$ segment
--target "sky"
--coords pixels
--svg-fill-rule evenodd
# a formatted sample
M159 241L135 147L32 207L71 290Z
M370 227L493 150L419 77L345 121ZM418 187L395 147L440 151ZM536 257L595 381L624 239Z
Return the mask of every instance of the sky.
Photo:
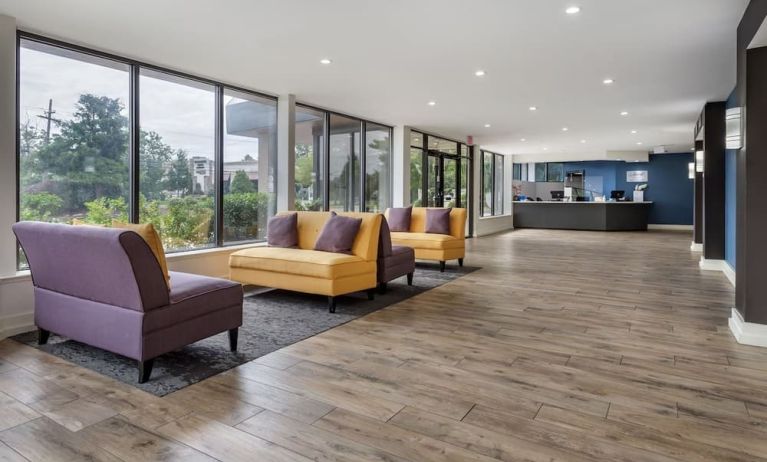
M21 123L28 121L39 129L45 129L46 120L41 117L47 109L49 99L53 99L54 119L71 119L80 95L86 93L117 98L123 103L123 114L128 117L129 79L128 66L107 61L109 67L40 51L22 46L20 58L20 81ZM203 89L142 75L140 82L141 124L143 129L155 131L161 135L164 141L175 149L184 149L190 156L204 156L212 159L214 154L214 95L212 87ZM225 139L225 161L241 160L247 154L258 158L258 139L251 137L227 135ZM226 95L225 104L233 98ZM56 133L57 129L54 123L51 132Z

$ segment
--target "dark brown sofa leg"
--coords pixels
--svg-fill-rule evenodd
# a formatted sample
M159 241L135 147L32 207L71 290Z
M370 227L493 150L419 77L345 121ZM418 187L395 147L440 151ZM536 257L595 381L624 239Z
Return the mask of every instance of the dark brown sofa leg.
M413 280L414 274L415 273L411 272L407 274L407 284L410 286L414 285L413 284Z
M237 350L238 336L238 328L234 328L229 330L228 333L230 349L231 352L236 352Z
M459 258L458 261L460 267L463 267L464 265L464 260L463 258Z
M140 384L146 383L150 378L153 366L154 359L150 359L146 361L138 361L139 380L138 380Z
M368 300L372 300L371 301L375 299L375 288L371 289L369 289L367 290L367 294Z
M331 296L329 296L328 299L328 309L330 313L335 313L336 311L336 301L335 297Z
M50 336L50 332L39 327L38 332L38 345L43 345L47 344L48 341Z
M440 272L444 272L445 270L446 262L444 261L440 261Z
M385 282L379 283L378 290L380 294L385 294L387 290L387 283Z

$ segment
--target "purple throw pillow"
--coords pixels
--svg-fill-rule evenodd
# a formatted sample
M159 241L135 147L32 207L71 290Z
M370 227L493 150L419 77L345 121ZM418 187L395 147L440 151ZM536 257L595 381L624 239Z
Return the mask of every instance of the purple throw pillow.
M388 221L390 231L395 232L409 232L410 228L412 212L412 206L408 207L402 208L389 208Z
M278 215L273 217L268 220L267 229L267 242L269 246L274 247L292 248L298 246L297 217L297 213L290 213L292 214Z
M331 212L331 216L325 224L320 233L315 243L314 250L339 253L346 253L350 254L356 237L361 225L362 219L342 216L337 215L335 212Z
M437 209L426 209L426 217L425 232L427 233L442 234L450 235L450 215L452 208L439 208Z

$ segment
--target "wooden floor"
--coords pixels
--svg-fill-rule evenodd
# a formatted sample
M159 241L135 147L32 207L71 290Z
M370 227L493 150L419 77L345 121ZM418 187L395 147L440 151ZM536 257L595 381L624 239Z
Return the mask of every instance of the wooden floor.
M734 292L722 273L700 271L686 232L604 233L524 230L470 241L467 264L484 268L449 284L301 342L160 399L10 340L0 341L0 460L93 460L406 461L672 461L767 461L767 350L738 345L726 327Z

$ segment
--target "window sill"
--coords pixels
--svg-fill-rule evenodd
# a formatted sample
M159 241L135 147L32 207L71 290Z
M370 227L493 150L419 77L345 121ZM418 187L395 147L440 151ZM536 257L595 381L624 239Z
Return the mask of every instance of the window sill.
M221 247L217 247L202 249L171 253L166 254L166 259L171 262L176 261L180 261L197 258L206 255L213 255L225 253L230 253L235 251L249 248L266 246L267 242L258 242L254 243L243 244ZM29 270L21 270L12 275L6 276L0 276L0 285L13 283L31 280L31 274Z
M499 215L489 216L479 217L480 220L488 220L504 218L510 218L514 215L510 214L502 214L504 215Z

